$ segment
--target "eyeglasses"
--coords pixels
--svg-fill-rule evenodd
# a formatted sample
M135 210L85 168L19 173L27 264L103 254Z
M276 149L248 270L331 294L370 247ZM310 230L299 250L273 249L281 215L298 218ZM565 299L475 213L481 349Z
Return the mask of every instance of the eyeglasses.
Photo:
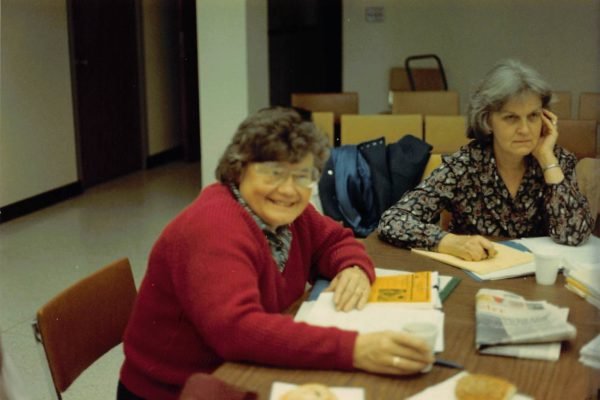
M262 162L254 164L255 171L263 177L266 183L274 185L278 185L286 181L290 175L295 185L305 188L313 189L319 178L319 172L315 167L311 167L293 170L277 162Z

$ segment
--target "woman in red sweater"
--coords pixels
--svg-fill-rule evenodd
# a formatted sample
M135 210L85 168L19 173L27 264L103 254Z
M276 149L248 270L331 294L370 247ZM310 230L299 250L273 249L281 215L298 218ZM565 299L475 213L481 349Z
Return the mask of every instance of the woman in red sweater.
M187 378L194 372L211 372L225 361L245 361L285 367L349 370L358 369L380 373L399 374L416 373L432 362L431 354L424 341L399 332L382 332L366 334L299 323L284 311L304 294L307 282L313 282L318 274L330 278L336 308L345 311L365 306L374 276L374 267L363 246L355 240L351 231L317 212L309 203L312 189L329 154L326 137L294 109L270 108L259 111L242 122L220 161L215 174L219 182L204 188L197 199L167 226L153 247L148 266L124 339L125 360L121 370L117 399L176 399Z

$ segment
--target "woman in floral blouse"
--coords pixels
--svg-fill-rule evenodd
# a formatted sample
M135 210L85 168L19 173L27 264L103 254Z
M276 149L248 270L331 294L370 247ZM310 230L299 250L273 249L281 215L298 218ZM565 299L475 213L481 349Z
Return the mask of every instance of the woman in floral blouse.
M548 109L552 94L549 87L533 69L513 60L508 60L497 65L487 74L470 99L467 136L473 140L452 155L444 156L442 164L423 182L382 215L378 230L381 239L400 247L423 248L457 256L467 260L479 260L495 256L494 246L486 237L504 237L511 238L541 236L550 236L555 242L574 246L584 242L591 234L593 221L586 198L578 190L575 174L576 156L556 145L558 134L556 126L557 116ZM448 232L443 230L437 221L442 210L447 210L453 215Z

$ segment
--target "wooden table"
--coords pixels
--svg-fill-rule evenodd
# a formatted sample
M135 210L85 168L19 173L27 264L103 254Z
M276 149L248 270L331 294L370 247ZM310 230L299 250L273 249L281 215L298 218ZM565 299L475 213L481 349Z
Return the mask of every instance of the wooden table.
M501 376L516 384L520 392L539 400L554 399L600 399L600 371L585 366L578 361L580 348L600 333L600 311L565 288L563 276L559 276L557 283L552 286L538 286L533 276L493 281L477 282L461 270L404 250L387 245L372 235L363 241L377 267L412 271L427 270L437 270L443 275L451 275L461 278L461 282L444 303L443 308L445 315L445 351L437 355L441 358L454 361L465 366L467 371ZM572 342L563 342L559 361L539 361L478 354L475 349L475 294L481 287L511 291L530 300L545 300L558 306L570 308L568 320L577 327L577 336ZM293 383L320 382L332 386L356 386L365 388L367 400L403 399L456 374L458 370L435 366L430 373L406 377L393 377L361 372L299 370L278 368L228 362L213 373L221 379L238 386L258 393L260 399L268 400L272 381L280 381Z

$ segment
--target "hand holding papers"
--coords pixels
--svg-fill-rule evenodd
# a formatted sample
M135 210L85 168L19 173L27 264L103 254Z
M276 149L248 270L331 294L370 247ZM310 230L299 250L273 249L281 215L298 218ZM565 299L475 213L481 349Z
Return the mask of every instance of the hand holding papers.
M444 350L443 330L444 316L443 312L432 308L426 309L399 307L397 303L367 303L364 309L347 312L336 311L333 302L333 294L329 292L324 292L312 304L309 311L303 315L297 314L294 320L306 322L312 325L328 327L337 327L341 329L356 331L363 333L368 333L388 330L399 331L403 330L403 326L411 322L428 322L436 325L439 333L436 342L435 351L440 352Z
M497 242L494 246L497 251L497 255L492 258L479 261L467 261L452 255L429 251L416 249L412 249L413 252L429 257L450 265L480 274L486 274L523 264L529 263L533 261L533 256L529 253L523 252Z
M560 353L560 341L574 338L576 334L576 328L567 322L568 309L559 308L544 301L527 301L522 297L506 291L484 289L480 289L476 296L476 346L480 353L546 360L557 360Z
M374 284L372 290L372 296L389 299L394 297L411 301L388 301L368 302L363 310L353 310L349 312L342 312L336 311L333 302L333 293L323 291L315 301L304 302L294 320L306 322L318 326L334 327L366 333L389 330L402 331L404 325L413 322L428 322L434 324L437 328L438 334L434 351L443 351L443 332L444 314L434 308L442 306L436 288L438 277L437 272L422 272L415 274L409 274L391 270L375 269L379 281ZM400 291L387 291L394 282L401 282Z

